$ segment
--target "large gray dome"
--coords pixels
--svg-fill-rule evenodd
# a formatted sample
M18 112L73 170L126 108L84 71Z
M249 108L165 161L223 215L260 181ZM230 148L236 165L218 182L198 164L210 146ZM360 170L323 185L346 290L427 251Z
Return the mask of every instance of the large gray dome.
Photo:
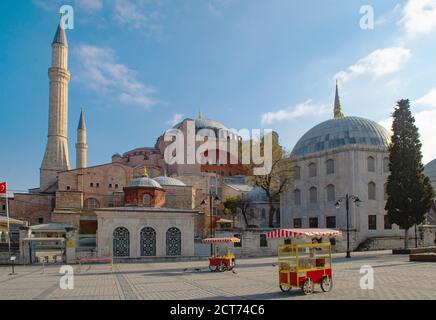
M337 118L326 121L316 126L307 132L298 142L294 148L291 155L295 157L302 156L322 151L332 150L347 145L355 145L388 147L391 139L389 132L383 127L374 121L358 117L346 117L342 118Z
M154 180L160 184L162 186L186 186L186 184L179 180L171 177L160 176L153 179Z
M436 182L436 159L435 159L426 165L425 166L424 171L425 175L429 177L432 182Z
M158 188L162 188L162 186L156 181L150 178L146 177L143 177L132 180L130 187L141 187Z

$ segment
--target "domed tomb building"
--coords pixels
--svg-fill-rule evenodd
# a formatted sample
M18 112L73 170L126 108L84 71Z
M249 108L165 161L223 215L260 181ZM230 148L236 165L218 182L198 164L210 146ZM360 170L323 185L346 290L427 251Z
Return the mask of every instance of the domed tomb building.
M340 229L344 231L344 235L337 245L337 249L344 249L346 245L346 233L347 225L345 200L337 209L337 201L349 194L355 196L362 201L359 206L350 200L349 222L351 249L359 247L379 247L384 248L401 247L403 241L399 238L404 235L404 231L391 224L385 210L386 197L385 188L389 172L389 158L388 147L390 143L390 134L384 127L369 119L344 115L338 90L337 84L334 111L334 118L317 125L304 134L293 149L290 159L293 166L293 180L288 186L286 192L281 195L281 221L282 227L304 228L327 228Z

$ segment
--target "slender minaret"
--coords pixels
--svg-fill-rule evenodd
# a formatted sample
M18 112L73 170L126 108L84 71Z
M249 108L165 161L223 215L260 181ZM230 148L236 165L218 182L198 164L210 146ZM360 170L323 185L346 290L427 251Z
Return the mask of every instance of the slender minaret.
M48 139L44 157L40 172L40 186L41 192L52 191L52 187L56 184L58 173L70 169L70 165L68 153L67 135L68 119L68 85L70 78L70 74L68 70L68 47L66 34L61 22L57 29L52 45L52 65L48 72L50 83L49 114L48 129Z
M77 169L86 168L87 166L87 151L88 147L86 142L87 138L85 119L84 113L82 109L77 130L76 156L76 167Z
M334 112L334 118L344 118L345 116L342 110L341 100L339 94L338 84L338 80L336 80L336 91L335 95Z

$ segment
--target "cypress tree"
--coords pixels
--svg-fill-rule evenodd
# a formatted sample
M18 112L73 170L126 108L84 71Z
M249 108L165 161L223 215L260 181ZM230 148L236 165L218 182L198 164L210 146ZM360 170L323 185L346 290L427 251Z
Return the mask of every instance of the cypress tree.
M428 213L434 196L434 192L429 180L424 174L424 167L422 163L421 143L418 129L415 125L415 120L411 113L409 100L402 100L398 102L393 114L393 119L392 130L393 134L391 144L389 148L390 155L389 159L390 175L389 175L386 189L388 197L385 209L386 209L391 223L397 224L400 228L405 230L405 248L408 249L408 232L410 227L423 223L426 213Z

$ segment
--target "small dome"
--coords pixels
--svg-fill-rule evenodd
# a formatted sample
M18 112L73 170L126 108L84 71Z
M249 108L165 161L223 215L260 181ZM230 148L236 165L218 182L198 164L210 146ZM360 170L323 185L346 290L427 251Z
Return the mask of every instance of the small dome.
M434 159L434 160L427 164L424 169L424 174L429 177L432 182L436 182L436 159Z
M389 132L383 127L374 121L358 117L345 117L343 118L337 118L326 121L316 126L307 132L298 142L294 148L291 155L295 157L302 156L323 151L332 150L343 146L350 145L376 146L388 148L391 138Z
M156 181L153 179L146 177L143 177L132 180L130 187L141 187L158 188L162 188L160 184Z
M268 202L268 198L266 194L265 190L259 187L255 187L249 192L248 193L248 198L253 202Z
M157 182L162 186L186 186L186 184L179 180L171 177L160 176L153 179Z

